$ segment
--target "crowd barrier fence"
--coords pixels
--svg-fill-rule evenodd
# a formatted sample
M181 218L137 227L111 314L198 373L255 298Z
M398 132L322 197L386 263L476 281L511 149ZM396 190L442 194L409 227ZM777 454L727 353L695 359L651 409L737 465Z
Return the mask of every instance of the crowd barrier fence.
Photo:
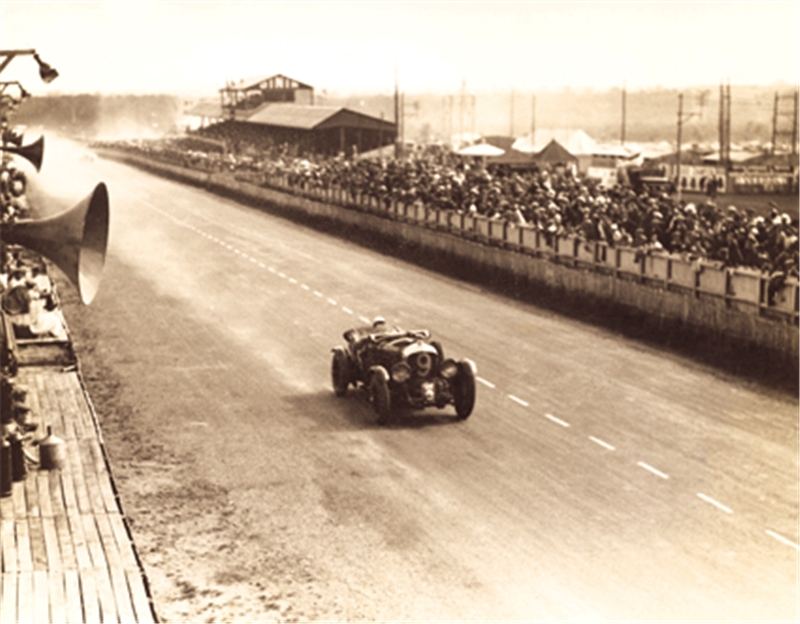
M687 259L679 255L662 252L647 252L631 247L613 247L603 242L584 240L573 235L555 237L528 224L515 224L483 215L464 213L427 206L419 201L408 203L394 199L383 200L339 186L312 187L307 184L292 184L286 175L262 176L261 184L242 179L248 187L261 186L330 205L337 205L464 238L490 246L548 260L573 269L609 275L622 282L634 282L647 287L684 294L695 300L715 301L724 308L745 313L763 321L794 325L796 331L800 301L797 278L788 278L774 293L770 293L770 276L753 269L744 267L724 267L718 262ZM159 163L162 168L177 178L207 186L218 186L246 193L246 189L240 189L231 173L192 172L182 167ZM148 158L132 156L133 160L148 167Z
M574 235L560 236L549 242L547 234L529 225L512 223L484 215L463 213L426 206L421 202L408 203L392 200L384 203L375 198L334 188L322 193L292 186L285 177L267 179L267 185L323 201L330 202L447 232L484 243L551 259L565 265L614 274L618 279L634 280L657 288L692 293L696 298L707 297L718 298L728 306L772 319L797 324L800 305L797 278L788 278L769 301L769 275L747 267L722 267L719 262L699 260L690 261L679 255L662 252L646 252L630 247L612 247L603 242L583 240Z

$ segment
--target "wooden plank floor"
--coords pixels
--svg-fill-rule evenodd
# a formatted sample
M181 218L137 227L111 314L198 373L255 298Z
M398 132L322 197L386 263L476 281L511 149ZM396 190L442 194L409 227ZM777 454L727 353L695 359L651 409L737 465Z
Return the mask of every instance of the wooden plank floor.
M78 375L74 370L65 372L59 367L26 366L19 369L17 381L28 386L32 421L39 424L35 437L45 437L49 424L54 434L64 440L66 460L63 470L44 471L31 464L25 479L14 483L12 495L0 499L0 545L2 549L0 599L0 620L3 624L37 622L157 622L143 572L138 562L104 457L101 436ZM37 447L28 447L37 456Z

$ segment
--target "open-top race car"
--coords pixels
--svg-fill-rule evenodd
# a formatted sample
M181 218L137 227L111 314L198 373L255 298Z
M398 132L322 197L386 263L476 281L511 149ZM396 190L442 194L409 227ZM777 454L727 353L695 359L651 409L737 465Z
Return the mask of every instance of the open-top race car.
M386 424L391 420L393 409L401 406L416 409L454 405L458 419L462 420L469 417L475 405L476 386L475 382L476 366L470 359L454 360L445 358L441 344L431 340L429 330L406 331L395 327L388 327L383 319L379 317L369 327L350 329L343 334L346 345L333 348L332 365L332 383L336 396L345 396L349 386L366 389L370 402L377 414L379 424Z

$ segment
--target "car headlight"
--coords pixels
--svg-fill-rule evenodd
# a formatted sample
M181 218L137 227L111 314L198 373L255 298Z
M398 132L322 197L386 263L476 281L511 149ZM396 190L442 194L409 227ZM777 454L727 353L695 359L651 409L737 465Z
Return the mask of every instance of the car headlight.
M409 379L411 375L411 370L407 363L403 362L397 362L392 368L391 374L393 381L399 383L403 383Z
M458 366L456 362L452 360L446 360L442 365L440 369L440 373L445 379L450 379L456 376L458 372Z

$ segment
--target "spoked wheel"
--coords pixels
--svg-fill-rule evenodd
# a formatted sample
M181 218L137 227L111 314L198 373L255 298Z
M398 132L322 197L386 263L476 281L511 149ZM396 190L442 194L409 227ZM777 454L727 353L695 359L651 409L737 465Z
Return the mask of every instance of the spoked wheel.
M341 347L336 347L333 351L331 370L332 384L336 397L343 397L346 393L351 382L351 366L346 351Z
M475 364L470 360L466 359L459 362L459 372L453 381L452 393L457 416L459 420L465 420L470 416L474 408L476 397L476 369Z
M369 384L369 398L378 418L378 424L383 425L388 424L391 419L391 398L388 384L389 378L388 374L384 368L380 367L375 367L371 372Z

